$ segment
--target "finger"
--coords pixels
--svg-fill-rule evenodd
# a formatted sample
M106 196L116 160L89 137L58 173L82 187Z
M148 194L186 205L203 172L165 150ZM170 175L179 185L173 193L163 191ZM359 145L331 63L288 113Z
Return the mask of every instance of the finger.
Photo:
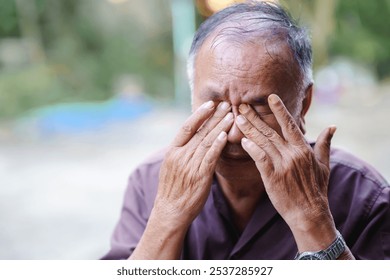
M274 167L271 160L270 160L269 156L261 147L257 146L254 142L249 139L244 137L241 141L241 144L243 148L251 157L255 162L256 166L259 171L262 178L266 178L266 177L270 176L274 169Z
M227 142L227 134L225 131L221 131L215 140L210 148L206 153L203 160L200 168L205 171L214 172L215 168L216 165L221 153Z
M293 144L298 144L300 145L305 144L304 136L293 118L285 106L280 98L275 94L270 94L268 100L269 106L281 128L285 140Z
M227 114L227 113L231 111L231 105L227 102L221 102L218 106L215 112L200 128L196 133L194 136L192 141L199 143L210 133Z
M198 130L205 121L211 116L215 109L215 105L213 101L208 101L199 107L185 122L176 136L172 143L172 146L180 147L186 144L193 136Z
M330 148L331 144L331 140L336 130L336 126L332 126L325 129L324 129L318 137L316 143L314 147L314 153L317 159L322 163L327 166L329 166Z
M203 159L208 151L212 146L215 140L222 131L227 132L231 127L233 123L233 115L230 111L219 123L213 130L211 130L209 134L199 143L195 142L196 141L191 141L191 145L193 145L195 151L194 156L195 157L199 159Z
M276 145L284 144L284 140L279 134L260 118L259 114L249 105L247 104L241 104L239 107L239 111L256 129L262 133L265 137Z
M255 144L268 153L268 154L274 162L281 160L281 154L280 152L270 140L253 126L243 115L240 115L236 117L236 124L243 134Z

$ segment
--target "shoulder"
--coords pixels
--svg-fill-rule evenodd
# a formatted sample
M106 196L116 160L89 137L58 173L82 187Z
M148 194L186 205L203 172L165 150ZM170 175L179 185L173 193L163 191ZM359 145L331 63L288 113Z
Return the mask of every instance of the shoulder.
M357 259L388 259L390 256L390 247L388 246L390 238L390 188L389 184L385 179L374 167L355 156L340 149L332 149L330 157L331 175L330 173L328 195L330 208L333 215L336 226L342 233L346 241L352 252Z
M158 186L160 168L163 161L166 150L165 148L149 156L133 170L129 177L124 198L124 209L129 212L143 212L139 215L143 215L146 220L153 206L153 203L157 192Z
M387 213L390 202L389 196L390 192L390 188L389 184L386 180L374 167L355 156L347 152L337 148L332 148L330 158L330 165L331 171L329 181L329 187L328 191L329 197L329 202L332 210L337 213L351 217L355 217L357 222L361 222L368 219L377 213L379 208L384 209L383 213Z
M329 194L336 194L342 197L343 195L352 201L366 200L366 202L372 205L381 193L388 191L390 187L388 182L386 180L374 167L350 153L337 148L332 148L330 156L330 168L331 170L329 182ZM367 202L368 199L371 202Z
M127 189L127 196L132 196L136 194L139 197L145 200L149 201L149 200L153 201L158 188L159 174L162 163L167 149L163 149L152 154L148 157L136 167L130 175L128 180Z
M366 181L371 181L372 183L380 188L389 187L389 185L385 178L372 166L368 163L350 153L338 148L331 148L330 161L331 172L336 175L341 175L338 173L342 173L342 178L350 176L358 176L362 180Z
M158 151L152 154L139 164L132 173L130 177L130 179L134 178L139 180L152 179L157 176L158 178L160 168L164 159L164 157L167 151L167 147L163 149Z

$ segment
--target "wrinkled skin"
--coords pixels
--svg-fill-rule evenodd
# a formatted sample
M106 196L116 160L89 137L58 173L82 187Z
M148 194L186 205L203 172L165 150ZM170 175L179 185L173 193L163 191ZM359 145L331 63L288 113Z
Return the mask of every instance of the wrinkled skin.
M210 101L199 108L186 122L179 133L177 135L165 157L160 173L160 182L156 202L160 212L166 212L166 215L171 219L175 217L175 221L182 225L191 223L200 212L207 198L210 188L215 167L220 154L227 141L226 133L230 128L233 122L233 116L231 112L231 106L226 102L220 103L216 110L214 102ZM185 212L187 217L183 218Z
M327 188L330 171L329 164L330 141L336 127L325 129L318 138L314 150L306 141L293 118L286 109L282 101L275 95L269 95L270 107L282 130L282 137L278 134L259 118L255 111L249 105L240 105L239 110L242 115L237 117L236 123L246 138L242 138L242 145L255 162L260 173L269 198L278 212L291 228L304 228L306 220L310 228L310 223L317 220L321 222L330 217L327 196Z

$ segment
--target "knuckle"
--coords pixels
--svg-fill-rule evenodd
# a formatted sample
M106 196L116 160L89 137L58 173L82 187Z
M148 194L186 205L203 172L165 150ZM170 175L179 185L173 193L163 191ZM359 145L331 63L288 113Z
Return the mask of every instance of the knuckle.
M300 148L299 149L295 149L290 155L290 156L284 158L285 165L292 169L299 167L297 166L302 166L303 163L306 166L310 166L311 158L312 156L309 150Z
M277 132L273 132L271 136L269 138L271 142L278 143L278 140L279 142L281 138L280 138L279 134L275 133Z
M248 127L248 129L247 129L245 134L246 134L248 138L256 138L258 135L258 131L252 127Z
M298 127L296 123L293 119L289 118L289 119L286 126L287 126L287 129L291 132L296 132L298 129Z
M290 171L294 170L295 164L295 160L291 157L285 157L283 160L284 163L283 166L287 167L287 170L292 170Z
M212 123L206 123L206 124L202 126L200 130L197 132L199 133L203 136L206 136L207 135L216 128L216 124Z
M267 161L267 157L265 153L258 153L256 156L256 161L259 162L265 162Z
M188 125L184 125L181 129L182 133L185 135L191 135L193 133L194 129L193 130L192 126Z
M209 156L208 156L204 158L204 163L207 168L208 171L210 169L208 169L209 167L214 165L215 159L213 157Z
M269 142L267 141L260 141L258 145L260 148L265 149L269 146Z
M206 136L209 132L208 128L207 127L203 127L196 132L196 135L201 137L202 138Z
M201 142L201 146L206 149L210 149L211 148L213 143L209 139L205 139Z
M269 128L263 128L261 132L262 132L262 134L268 138L270 138L274 137L274 132Z

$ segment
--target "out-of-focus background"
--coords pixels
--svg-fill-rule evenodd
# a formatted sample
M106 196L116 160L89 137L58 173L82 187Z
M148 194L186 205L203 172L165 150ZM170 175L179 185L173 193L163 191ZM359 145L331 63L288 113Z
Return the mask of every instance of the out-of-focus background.
M16 0L0 0L0 259L98 259L109 249L110 235L118 218L128 175L145 157L169 143L179 126L189 114L190 97L185 72L185 61L194 31L199 24L214 12L236 1L222 0ZM390 0L341 0L278 1L289 8L292 14L312 31L315 65L316 94L312 109L307 119L309 138L315 138L322 129L331 123L339 126L333 143L356 154L376 167L386 178L390 179L390 27Z

